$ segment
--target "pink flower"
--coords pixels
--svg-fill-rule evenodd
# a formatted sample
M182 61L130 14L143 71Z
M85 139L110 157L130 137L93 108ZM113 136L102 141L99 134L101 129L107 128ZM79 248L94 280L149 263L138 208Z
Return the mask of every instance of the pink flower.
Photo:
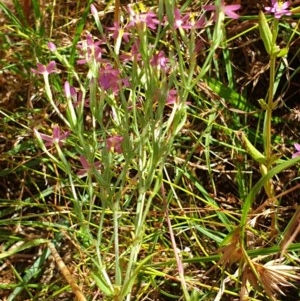
M53 73L57 73L56 66L56 65L55 61L50 61L48 65L44 65L40 63L37 63L37 69L35 69L31 68L31 71L35 74L49 75L49 74Z
M295 143L294 146L296 150L297 151L293 154L292 158L294 158L300 156L300 144L299 143Z
M120 76L120 72L118 69L114 69L109 63L105 67L100 69L99 72L100 76L99 77L99 84L102 89L106 91L111 91L116 94L119 92L120 86L121 85L125 86L125 87L129 86L129 81L125 79L121 79Z
M137 26L140 24L144 24L150 29L155 30L158 24L160 24L160 22L157 18L156 14L151 11L147 12L148 13L137 14L133 11L129 5L128 7L128 11L130 15L130 21L127 26L127 28L130 28L137 25Z
M271 0L271 7L265 7L265 9L266 11L271 13L274 14L274 15L276 19L280 19L283 15L289 16L293 14L288 10L290 4L288 1L283 3L281 2L277 3L279 2L275 0Z
M87 40L79 42L77 47L80 51L80 56L84 58L77 61L77 64L84 64L92 62L95 60L97 62L101 62L102 60L102 56L103 50L98 46L102 43L99 41L95 42L91 34L87 34L86 39Z
M49 42L47 45L50 51L55 52L56 50L56 46L53 42Z
M109 151L113 151L119 153L119 154L123 152L122 149L122 143L124 138L122 136L116 135L114 135L107 138L106 142L106 146Z
M166 57L164 52L162 51L160 51L160 52L154 55L153 56L150 61L150 63L151 65L161 69L165 71L167 71L168 67L169 59Z
M175 15L174 22L174 28L176 29L181 28L185 29L189 29L189 26L187 22L190 18L190 16L189 14L185 14L182 18L180 10L176 8L174 12L174 17Z
M98 170L101 166L101 162L99 161L93 162L95 163L90 164L87 160L82 154L80 157L80 161L82 165L83 169L80 169L77 173L78 176L82 177L87 176L89 172L91 172L94 168Z
M241 5L237 4L229 5L225 5L224 1L222 0L221 0L221 4L220 9L225 15L233 19L237 19L241 16L234 12L238 10L241 8ZM217 9L215 5L207 5L203 8L207 11L216 11Z
M124 41L128 43L129 41L129 39L130 33L126 32L120 27L118 22L114 22L113 26L107 28L108 30L113 32L112 36L115 41L120 35L124 40Z
M130 61L141 61L142 57L141 58L141 54L139 50L140 44L139 40L136 40L134 44L132 45L131 52L129 53L124 53L120 55L120 59L124 62Z
M180 97L179 97L176 89L172 89L170 90L169 90L166 101L167 106L168 105L172 105L179 104L180 102ZM192 103L187 101L186 100L185 105L189 105Z
M177 90L175 89L171 89L168 94L166 103L170 105L171 104L175 104L177 101Z
M90 8L91 12L94 17L98 17L98 12L95 6L93 5L95 4L91 4Z
M67 98L71 98L73 100L73 104L75 108L76 107L81 104L82 100L82 92L80 91L76 92L78 91L74 88L76 87L70 86L70 85L68 81L66 81L64 85L64 91ZM89 101L87 100L85 100L84 105L86 107L90 106L89 105Z
M175 16L173 25L175 29L180 29L178 28L187 29L193 29L202 28L204 25L205 24L205 20L203 16L195 23L190 21L190 18L191 20L190 14L185 14L182 18L180 10L176 8L174 11L174 16Z
M61 132L59 127L58 126L54 126L52 136L50 136L40 133L36 130L35 131L36 135L37 135L45 142L45 146L52 146L53 144L57 144L60 146L62 145L62 141L67 137L68 137L70 133L69 131L62 133Z
M67 98L71 98L75 97L76 93L76 91L74 87L70 86L69 82L67 80L64 85L64 88L65 94Z

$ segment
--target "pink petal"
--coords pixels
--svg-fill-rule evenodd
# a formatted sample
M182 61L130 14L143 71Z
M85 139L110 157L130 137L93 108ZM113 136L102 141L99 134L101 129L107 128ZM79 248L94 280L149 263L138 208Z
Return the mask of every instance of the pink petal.
M98 12L96 8L93 4L91 4L90 9L93 16L99 15L98 14Z
M46 69L49 74L54 72L56 68L56 64L55 61L51 61L48 65Z
M297 151L300 152L300 144L299 143L295 143L294 146Z
M53 42L49 42L48 45L49 50L53 52L56 51L56 46Z
M58 139L59 139L60 135L60 128L58 126L54 126L53 131L53 138Z
M89 163L88 162L84 156L82 154L80 157L80 161L81 163L83 168L87 171L90 167Z
M208 5L204 6L204 9L208 11L215 11L216 10L216 6L214 5Z
M70 85L68 81L66 81L64 85L64 88L65 94L67 98L71 97L71 94Z

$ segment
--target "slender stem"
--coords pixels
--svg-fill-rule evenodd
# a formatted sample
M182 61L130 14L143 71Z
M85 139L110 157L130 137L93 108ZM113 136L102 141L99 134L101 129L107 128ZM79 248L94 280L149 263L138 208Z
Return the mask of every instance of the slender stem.
M265 150L265 154L267 161L267 169L271 168L269 164L272 153L271 137L272 127L272 121L273 101L274 86L275 74L275 70L276 56L272 55L271 54L270 63L270 81L268 93L268 101L267 103L268 105L266 110L265 121L264 136L265 134L264 140L265 144L264 146Z
M118 201L115 201L113 205L113 217L114 237L114 245L115 251L114 249L115 257L115 275L116 279L115 282L116 286L121 287L122 283L122 276L120 264L119 253L119 221L118 223L119 215L119 205Z
M268 93L268 98L265 115L263 139L264 139L264 153L266 158L266 162L265 166L261 166L261 170L264 176L270 169L272 164L272 143L271 139L272 131L272 114L274 107L274 103L273 99L274 95L274 87L276 67L276 56L277 58L276 49L276 42L278 30L278 25L279 23L277 19L274 19L272 29L272 49L270 55L270 77ZM269 198L274 197L274 192L272 184L272 178L265 184L265 190Z
M272 131L272 113L275 108L273 99L274 95L274 88L276 68L277 48L276 42L277 38L279 21L275 17L272 26L272 47L270 55L270 79L268 93L268 99L265 118L264 131L264 148L266 160L265 166L261 166L261 171L263 171L262 176L268 173L272 166L272 143L271 139ZM270 178L265 184L264 188L268 198L273 198L275 194L274 188L272 182L272 178ZM276 217L275 210L272 214L272 223L271 227L276 234L276 227ZM271 205L274 206L274 203Z
M45 87L46 95L50 103L54 110L64 123L70 128L70 124L59 110L54 101L53 98L50 86L48 74L44 74L43 76L44 76Z
M184 267L181 259L178 253L177 244L176 244L174 232L172 227L171 220L169 216L168 205L167 200L165 194L165 189L163 185L161 187L162 195L164 203L164 211L166 219L168 226L171 242L175 258L177 265L178 272L182 288L184 295L186 301L188 301L191 299L190 297L185 279L184 272Z

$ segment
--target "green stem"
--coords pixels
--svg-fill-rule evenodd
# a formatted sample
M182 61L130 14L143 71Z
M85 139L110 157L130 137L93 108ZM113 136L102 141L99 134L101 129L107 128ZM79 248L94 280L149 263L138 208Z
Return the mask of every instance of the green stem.
M119 250L119 221L118 223L119 215L119 202L117 201L115 201L113 205L113 217L114 237L114 245L115 251L114 249L115 257L115 276L116 278L115 283L117 287L121 287L122 283L122 274L120 265Z
M274 93L274 88L276 68L276 56L277 58L276 49L276 42L278 30L278 26L279 22L277 19L274 19L272 29L272 49L270 55L270 73L268 94L268 98L265 115L264 126L264 131L263 135L264 141L264 152L266 160L266 165L261 167L262 175L265 175L270 170L272 163L272 140L271 142L272 134L272 114L274 107L274 103L273 99ZM272 186L272 180L271 178L265 186L265 190L269 198L270 197L274 197L274 192Z
M66 125L70 128L70 124L65 118L59 110L55 103L53 99L51 90L49 80L48 74L44 74L43 76L44 76L45 87L46 95L48 99L49 100L51 105L57 114Z
M275 75L275 69L276 57L273 55L271 55L270 62L270 81L268 93L268 105L266 111L265 118L264 135L265 135L264 139L265 145L264 145L266 161L267 161L267 169L271 168L269 163L271 158L272 152L271 134L272 128L272 122L273 100L274 87Z

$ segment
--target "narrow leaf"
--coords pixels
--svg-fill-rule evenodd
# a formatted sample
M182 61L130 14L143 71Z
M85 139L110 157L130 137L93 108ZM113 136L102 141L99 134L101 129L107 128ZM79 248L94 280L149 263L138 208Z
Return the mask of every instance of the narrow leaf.
M243 132L239 132L238 135L238 136L241 140L242 143L246 150L246 151L255 161L263 164L266 163L266 159L264 155L251 143Z
M257 111L257 108L249 103L245 97L237 92L233 89L227 86L218 80L213 78L208 77L204 77L204 80L209 87L211 89L219 96L227 101L236 109L244 111Z
M272 48L273 50L272 43L272 35L271 30L269 26L266 18L263 12L261 10L259 13L259 29L260 35L262 39L266 50L269 55L272 53Z

